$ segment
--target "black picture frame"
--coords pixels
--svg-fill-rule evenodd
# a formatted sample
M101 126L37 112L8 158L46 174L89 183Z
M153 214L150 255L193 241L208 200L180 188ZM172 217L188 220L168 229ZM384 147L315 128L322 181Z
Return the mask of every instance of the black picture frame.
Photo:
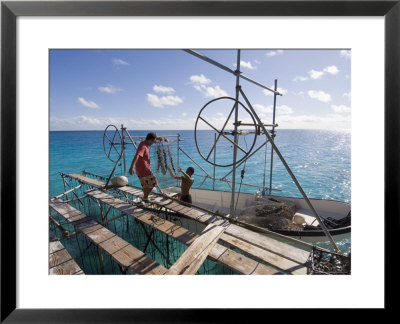
M385 165L384 180L385 196L384 200L385 224L385 309L391 309L395 302L390 296L399 280L394 270L393 258L397 257L395 246L388 243L393 238L399 237L399 161L400 149L399 145L400 71L400 0L389 1L288 1L94 1L1 1L1 242L1 322L10 323L85 323L93 322L110 323L174 322L180 323L237 321L239 314L245 310L219 309L214 311L198 309L61 309L16 309L16 276L16 189L16 151L16 81L16 20L18 16L385 16L385 109L384 113L385 127ZM254 319L261 310L254 310Z

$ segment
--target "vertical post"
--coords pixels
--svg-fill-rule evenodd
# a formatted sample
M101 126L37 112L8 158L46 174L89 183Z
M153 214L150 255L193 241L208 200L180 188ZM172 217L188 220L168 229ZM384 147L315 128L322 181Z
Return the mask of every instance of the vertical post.
M122 123L121 128L122 133L121 144L121 151L123 155L123 160L124 172L124 176L126 176L126 165L125 148L125 137L124 135L126 127L125 129Z
M213 173L213 190L215 190L215 171L216 155L216 147L215 145L214 152L214 158ZM214 133L214 144L216 141L216 133Z
M101 272L104 276L104 264L103 257L100 247L98 246L97 248L98 252L100 267Z
M169 238L168 234L165 234L166 238L166 254L167 252L166 261L166 262L168 268L170 264L169 249ZM168 219L168 215L166 212L165 217L166 221L170 220Z
M236 95L235 112L234 133L234 143L238 144L237 126L238 124L238 102L237 102L239 98L240 76L240 49L238 49L237 54L237 68L235 72L236 76ZM237 149L237 145L234 145L233 158L233 163L232 184L232 194L230 208L230 216L233 217L234 211L235 191L236 185L235 187L236 169Z
M177 169L175 170L178 170L179 166L179 159L180 143L180 135L178 132L177 148ZM177 186L179 186L179 180L175 180L177 181Z
M262 196L265 196L266 186L266 169L267 153L267 145L268 141L266 141L265 146L265 151L264 164L264 168L263 183Z
M269 195L271 195L272 187L272 181L273 163L273 158L274 150L272 144L271 146L271 150L270 169L270 174L269 191ZM275 86L274 91L275 89L274 96L273 117L273 120L272 124L275 125L276 104L276 100L277 94L276 95L277 88L277 79L275 79ZM272 126L271 136L272 140L273 141L274 141L275 135L275 126Z

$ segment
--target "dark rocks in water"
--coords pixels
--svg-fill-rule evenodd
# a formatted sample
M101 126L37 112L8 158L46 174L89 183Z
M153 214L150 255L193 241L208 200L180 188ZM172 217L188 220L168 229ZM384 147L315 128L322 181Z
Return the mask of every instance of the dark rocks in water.
M272 229L291 230L301 230L303 226L292 223L292 219L296 211L296 206L290 203L282 202L272 198L260 198L254 202L254 205L244 208L238 216L238 220L250 224L264 228Z

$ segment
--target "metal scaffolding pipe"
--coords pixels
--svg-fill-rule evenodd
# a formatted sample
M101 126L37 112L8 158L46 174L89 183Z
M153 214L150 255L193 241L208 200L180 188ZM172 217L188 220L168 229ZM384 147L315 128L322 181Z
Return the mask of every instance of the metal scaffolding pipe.
M266 130L262 123L251 104L245 95L241 88L240 90L241 93L255 117L260 124L269 140L270 140L272 146L274 150L277 154L289 174L300 192L313 213L317 219L319 223L325 234L328 238L334 248L336 252L340 252L336 244L333 240L325 225L312 204L305 193L297 179L286 162L284 158L275 144L273 140Z
M197 57L220 68L232 74L250 82L276 94L282 96L282 94L267 87L258 82L251 79L245 76L239 72L238 68L237 71L233 71L233 70L209 58L201 54L189 49L185 49L184 51Z

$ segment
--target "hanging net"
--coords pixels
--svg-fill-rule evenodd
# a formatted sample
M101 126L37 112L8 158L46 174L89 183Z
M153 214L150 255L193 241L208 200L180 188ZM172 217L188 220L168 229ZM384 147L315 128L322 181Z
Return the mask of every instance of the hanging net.
M151 151L151 167L153 174L158 178L159 184L161 188L165 188L173 186L177 186L177 180L173 178L169 170L170 169L173 174L178 175L177 156L177 150L173 143L165 142L156 142L153 149Z

